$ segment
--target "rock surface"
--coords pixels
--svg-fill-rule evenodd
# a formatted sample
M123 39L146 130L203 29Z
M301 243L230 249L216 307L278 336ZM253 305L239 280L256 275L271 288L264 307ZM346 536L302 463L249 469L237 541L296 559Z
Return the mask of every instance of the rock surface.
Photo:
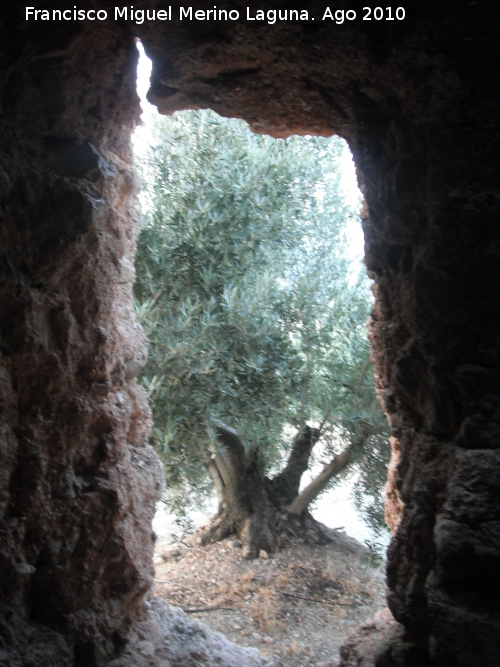
M169 606L159 598L151 598L146 604L137 621L124 654L119 658L110 662L108 667L203 667L271 667L268 661L262 659L256 649L240 647L229 641L221 634L191 618L178 608Z
M399 639L403 631L402 626L395 621L390 611L386 608L378 612L373 619L359 627L346 641L341 650L341 663L333 663L332 667L371 667L375 667L375 658L377 650L383 642L393 643Z
M60 32L36 28L1 36L3 44L10 44L9 60L2 72L1 166L0 171L2 223L0 230L0 411L1 415L0 474L0 612L0 664L86 667L114 657L124 644L134 618L153 579L151 522L164 481L157 457L147 443L151 418L144 391L124 373L130 361L146 362L146 339L135 319L132 296L134 247L140 213L135 198L138 187L132 168L130 133L138 120L139 108L135 87L136 49L130 37L103 24L88 34L70 24Z

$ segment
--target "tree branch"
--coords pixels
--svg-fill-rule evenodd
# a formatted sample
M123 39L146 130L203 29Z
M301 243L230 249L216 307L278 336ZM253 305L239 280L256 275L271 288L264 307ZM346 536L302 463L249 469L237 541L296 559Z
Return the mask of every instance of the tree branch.
M359 378L355 389L354 394L356 397L358 396L365 376L371 363L371 359L369 355L363 366L361 370Z
M318 429L313 429L306 425L296 436L286 466L283 471L272 480L271 484L278 494L282 503L287 504L293 500L298 493L302 476L304 472L308 469L310 456L313 448L318 440Z
M325 426L329 418L332 411L330 408L326 413L318 428L318 435L317 440L318 440L322 437Z
M237 431L221 422L215 422L214 427L220 442L224 445L231 451L240 454L244 453L245 449L241 438Z
M209 607L204 607L182 608L182 611L187 614L192 613L197 613L213 611L219 610L236 611L241 611L238 609L229 607L219 606L213 606Z
M222 511L225 499L225 485L222 477L214 459L210 458L205 462L205 464L211 477L216 491L218 502L218 514Z
M222 479L224 484L227 485L228 481L228 474L227 465L225 459L224 452L219 450L215 451L215 457L214 461L220 475Z
M274 590L283 596L300 599L305 601L309 601L327 605L335 607L336 606L354 606L355 603L331 602L315 598L313 598L285 592L273 587Z
M326 486L331 479L345 469L352 459L352 452L350 446L333 459L323 470L292 502L287 509L291 514L301 515L307 508L310 504Z

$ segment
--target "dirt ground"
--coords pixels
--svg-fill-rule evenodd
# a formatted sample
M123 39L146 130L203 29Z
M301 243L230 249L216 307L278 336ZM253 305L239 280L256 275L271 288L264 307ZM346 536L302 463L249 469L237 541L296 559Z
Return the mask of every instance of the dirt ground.
M365 548L339 531L334 531L334 543L320 546L311 545L300 539L286 537L273 555L262 552L259 560L243 561L238 541L230 540L204 547L157 543L155 556L156 576L155 595L191 614L214 630L222 633L236 644L257 648L273 667L325 667L338 658L339 647L352 630L385 606L385 586L382 566L374 567Z

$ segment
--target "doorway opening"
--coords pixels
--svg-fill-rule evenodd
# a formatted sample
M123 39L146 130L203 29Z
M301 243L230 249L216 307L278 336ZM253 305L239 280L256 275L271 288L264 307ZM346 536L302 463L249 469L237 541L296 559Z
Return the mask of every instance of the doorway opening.
M194 613L214 612L215 628L260 642L264 635L272 647L277 636L289 640L286 619L295 613L279 601L285 598L330 608L352 606L356 595L366 605L366 615L348 614L355 626L382 604L383 583L351 569L381 554L384 540L382 501L389 452L387 428L375 396L365 325L372 301L361 258L360 200L348 147L340 138L294 137L283 140L252 134L244 122L220 117L209 111L187 111L161 120L143 98L148 86L147 61L142 53L138 80L145 121L135 137L137 162L143 178L143 223L137 246L136 313L150 340L150 359L141 379L153 409L153 443L165 463L166 479L165 505L154 520L160 543L157 549L158 594ZM313 620L300 623L305 632L294 654L297 665L335 649L317 639L314 656L304 642ZM232 566L241 572L236 589L227 582ZM215 514L205 527L191 536L196 520L204 523ZM368 550L347 536L357 530L357 538L368 543ZM207 572L212 572L213 591L207 592Z

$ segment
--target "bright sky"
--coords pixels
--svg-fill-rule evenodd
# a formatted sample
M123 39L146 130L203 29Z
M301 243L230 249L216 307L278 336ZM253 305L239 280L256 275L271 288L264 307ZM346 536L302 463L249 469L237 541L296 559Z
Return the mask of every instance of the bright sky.
M141 43L137 41L137 46L140 56L137 71L137 92L141 100L142 114L141 118L143 124L136 129L133 136L133 141L134 149L137 155L142 156L146 150L151 138L151 132L152 122L157 113L156 108L147 101L146 97L149 87L149 83L152 66L151 60L146 55L143 47Z

